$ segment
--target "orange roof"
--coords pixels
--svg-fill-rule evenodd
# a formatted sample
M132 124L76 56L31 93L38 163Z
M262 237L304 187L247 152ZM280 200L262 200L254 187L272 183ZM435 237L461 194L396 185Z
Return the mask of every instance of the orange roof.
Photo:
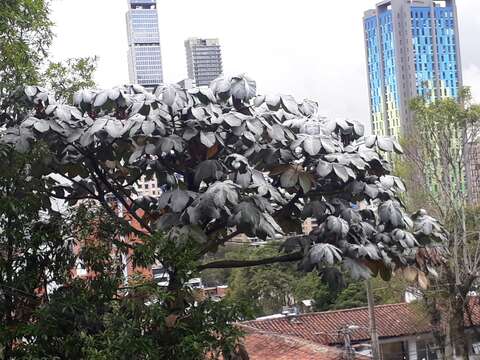
M290 316L271 319L249 321L242 324L264 331L289 336L294 336L320 344L331 345L344 343L342 337L337 335L338 331L344 326L357 325L358 329L352 331L352 342L369 341L370 337L368 330L369 322L368 307L350 309L303 314L296 316ZM396 304L380 305L375 307L376 323L380 338L398 337L431 332L432 328L427 314L419 307L412 304L400 303ZM465 317L465 326L480 325L480 306L479 297L471 297L469 303L469 308L472 315L472 323Z
M241 327L246 333L243 343L248 353L250 360L340 360L344 358L342 350L312 342L301 338L273 333L256 329L252 327L242 325ZM356 359L367 359L366 357L356 356Z
M303 314L296 316L278 318L274 319L250 321L245 324L263 330L288 335L296 336L323 344L339 344L343 342L343 337L336 335L342 327L351 325L361 327L352 331L352 341L366 341L370 339L368 330L369 322L368 307L357 308L342 310ZM405 303L389 305L381 305L375 307L376 320L379 337L396 337L416 333L430 332L430 326L426 316L421 316L416 309Z

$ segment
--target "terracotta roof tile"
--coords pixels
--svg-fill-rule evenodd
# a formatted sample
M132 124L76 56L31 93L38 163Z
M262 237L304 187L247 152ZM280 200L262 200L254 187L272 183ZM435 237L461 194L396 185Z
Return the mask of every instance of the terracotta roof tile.
M339 349L323 345L300 338L263 331L247 326L242 326L242 329L246 331L246 335L243 341L248 353L250 360L339 360L343 359L343 352ZM367 359L366 357L356 356L356 359Z
M282 335L298 337L321 344L330 345L343 343L343 339L337 335L338 331L342 326L355 325L361 327L352 332L352 341L356 342L367 341L371 338L367 330L369 323L368 311L366 307L351 309L304 314L295 316L245 322L244 324L257 329ZM400 303L398 304L381 305L375 307L377 326L380 338L397 337L430 332L432 328L427 315L420 307L413 304ZM469 307L474 325L480 325L480 297L471 297ZM472 325L466 314L465 322L468 327Z

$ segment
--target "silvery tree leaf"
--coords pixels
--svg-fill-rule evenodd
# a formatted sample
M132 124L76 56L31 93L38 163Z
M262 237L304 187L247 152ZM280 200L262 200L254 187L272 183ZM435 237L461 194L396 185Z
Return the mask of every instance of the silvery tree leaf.
M108 98L113 101L115 101L121 96L119 88L113 88L108 91Z
M318 154L320 152L321 148L321 142L319 138L318 137L310 136L306 136L304 141L303 144L304 149L309 155L314 156Z
M216 95L223 99L227 99L230 95L230 91L231 87L230 80L224 77L219 77L211 82L210 87L215 95Z
M214 95L212 90L209 88L200 88L200 94L203 95L202 99L205 104L212 103L216 103L216 99Z
M375 144L377 140L377 136L375 135L370 135L365 138L365 146L369 148L373 147Z
M343 261L343 265L344 267L349 273L352 278L356 280L363 279L369 279L372 275L372 274L369 268L365 265L354 259L349 258L345 258Z
M341 250L333 245L326 243L319 243L313 245L310 250L309 255L310 262L313 264L325 264L332 265L336 262L342 261L342 254Z
M108 119L101 118L96 120L95 120L93 124L90 129L90 131L93 135L94 134L98 132L104 128L108 120Z
M333 169L333 165L330 163L322 160L318 160L317 166L316 169L317 174L321 177L325 177L329 175L332 171Z
M145 103L142 101L137 101L132 104L130 108L130 116L134 116L135 115L144 107Z
M215 180L219 180L224 174L222 166L218 161L214 160L205 160L198 165L195 171L195 182L199 185L202 181Z
M378 198L377 197L379 193L379 190L377 186L372 184L366 184L364 190L365 194L369 196L372 199Z
M244 123L246 123L248 129L254 134L258 136L262 135L263 131L263 127L261 123L261 122L254 120L248 120Z
M363 136L365 132L365 128L363 124L361 124L358 122L354 122L353 127L354 125L354 130L357 136L359 137Z
M251 185L252 181L251 182L252 177L251 173L248 171L247 171L243 173L237 173L236 178L236 182L243 188L247 188Z
M234 113L229 112L231 113L224 114L222 117L225 122L230 126L233 127L237 127L241 125L242 123L242 119Z
M256 94L256 82L244 75L239 76L231 78L231 93L234 98L243 101L247 101L253 98Z
M331 139L326 138L322 138L321 141L323 149L328 153L331 154L336 152L335 146L332 141Z
M333 164L333 169L335 173L343 182L347 182L349 178L349 175L347 171L345 166L337 164Z
M281 141L285 141L285 132L282 126L278 124L274 124L269 130L268 128L268 133L271 138L275 140Z
M169 106L172 106L175 102L177 96L177 92L175 88L175 87L170 85L165 87L162 93L162 99L165 104Z
M142 128L143 133L147 136L149 136L154 132L155 128L155 123L152 121L147 120L143 122L141 126Z
M107 102L108 98L108 91L103 91L97 94L96 93L95 99L93 105L95 107L100 107L102 106Z
M186 208L188 204L192 199L191 193L187 191L176 188L178 189L171 191L162 193L162 194L158 200L158 209L165 209L168 205L172 212L178 213L182 212Z
M126 130L123 125L123 124L120 120L112 119L106 123L105 128L106 132L112 137L114 138L118 138L122 137Z
M378 137L377 140L377 144L380 149L387 152L393 152L394 150L393 142L390 138L382 137Z
M254 102L254 106L256 107L260 107L265 101L266 97L263 95L259 95L255 97Z
M183 135L183 138L188 141L197 136L199 131L197 129L193 128L186 128Z
M45 120L37 119L33 125L34 128L41 133L43 133L47 132L50 128L50 127L49 123Z
M371 259L372 260L380 260L380 257L378 249L376 245L372 243L368 243L368 244L359 246L359 252L358 252L361 257L367 257Z
M384 187L388 189L394 186L395 184L395 179L394 177L389 175L385 175L385 176L380 177L380 182Z
M328 233L334 234L337 236L344 238L347 234L349 229L349 225L348 224L344 219L334 216L329 216L326 221L325 223L325 227Z
M281 95L281 102L284 109L286 111L292 114L299 114L298 105L293 96L289 95Z
M394 139L392 139L392 141L395 152L399 154L403 154L403 150L400 144Z
M395 228L398 227L403 227L404 223L403 220L403 216L401 208L398 202L392 200L388 200L380 205L378 210L380 221L385 224L389 224Z
M304 100L300 106L299 105L299 109L303 115L307 116L311 116L317 111L318 105L317 103L309 100Z
M55 114L61 122L66 122L70 120L71 118L71 113L69 109L65 106L57 106L54 113L56 113Z
M215 134L211 132L205 132L201 131L200 134L200 140L202 144L208 148L213 147L211 146L215 145L216 139Z
M267 95L265 100L267 105L269 109L275 111L279 109L281 104L281 100L280 95L276 94L277 95Z
M217 181L211 185L207 192L213 194L213 200L215 204L220 207L225 206L227 199L230 204L234 205L238 204L239 199L238 192L240 187L231 181L227 180L225 181Z

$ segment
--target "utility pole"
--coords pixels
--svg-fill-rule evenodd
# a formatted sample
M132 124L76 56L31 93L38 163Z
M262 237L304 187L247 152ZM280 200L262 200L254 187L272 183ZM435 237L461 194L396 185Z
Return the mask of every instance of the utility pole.
M375 318L374 303L373 292L370 278L366 282L366 290L368 303L369 317L369 328L371 337L372 349L372 355L374 360L382 360L379 344Z
M355 356L355 353L352 347L351 342L351 333L352 331L350 326L346 325L345 324L338 332L339 335L343 336L344 348L343 360L354 360Z

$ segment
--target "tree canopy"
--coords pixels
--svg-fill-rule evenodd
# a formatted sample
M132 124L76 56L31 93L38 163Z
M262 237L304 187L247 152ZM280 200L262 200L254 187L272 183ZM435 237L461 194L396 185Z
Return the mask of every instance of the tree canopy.
M443 259L440 245L445 237L440 225L422 210L409 217L406 213L398 195L405 190L401 179L391 175L391 166L381 152L402 152L394 139L364 135L363 126L355 121L341 119L331 120L320 117L317 103L307 100L299 103L289 95L257 96L255 82L244 76L218 78L210 86L184 90L175 85L158 86L152 94L136 85L103 90L82 90L75 94L71 105L56 102L55 97L42 87L29 86L10 99L11 108L22 103L28 109L18 120L12 119L1 141L25 152L35 143L42 142L48 146L52 155L45 159L49 172L59 174L65 181L51 181L46 187L51 196L74 204L79 200L94 199L113 215L117 214L110 199L115 198L130 216L141 224L141 230L130 228L139 235L179 231L195 244L197 261L239 233L262 238L274 238L276 234L300 233L302 221L309 217L315 218L320 226L309 234L289 237L282 247L286 255L254 261L222 261L198 265L197 269L248 266L279 261L298 261L301 270L310 271L316 268L328 279L340 276L339 266L345 268L355 278L379 274L387 280L393 271L404 268L419 269L418 278L425 281L425 273ZM142 176L156 178L163 191L160 197L137 197L133 186ZM175 279L175 264L159 257L171 277Z
M4 0L0 9L0 52L2 55L0 58L0 94L4 95L12 91L18 86L30 83L35 83L39 81L40 68L46 56L53 37L52 26L53 24L49 18L48 0Z
M37 309L48 300L50 290L54 284L64 283L74 265L74 257L70 250L73 239L69 230L69 223L57 213L51 211L49 198L38 192L43 180L32 176L30 164L40 162L45 152L38 148L28 154L19 154L4 146L0 146L0 161L2 165L0 175L0 357L7 359L19 356L22 352L16 344L16 339L22 339L29 331L28 325Z
M457 356L468 354L469 350L465 337L464 317L467 312L471 292L476 290L480 266L480 253L478 214L478 180L474 170L478 149L478 137L480 133L480 107L472 103L469 88L461 90L459 99L447 98L434 101L420 97L413 100L410 106L415 113L414 131L404 140L406 154L405 159L400 161L397 170L404 173L404 177L412 191L408 193L407 200L410 206L415 206L420 203L425 204L430 212L443 223L448 232L446 245L451 255L451 259L438 268L439 277L432 278L437 292L425 291L423 296L430 312L433 323L439 324L441 318L448 327L444 334L439 330L436 336L440 348L445 350L447 359L452 356L454 347Z

